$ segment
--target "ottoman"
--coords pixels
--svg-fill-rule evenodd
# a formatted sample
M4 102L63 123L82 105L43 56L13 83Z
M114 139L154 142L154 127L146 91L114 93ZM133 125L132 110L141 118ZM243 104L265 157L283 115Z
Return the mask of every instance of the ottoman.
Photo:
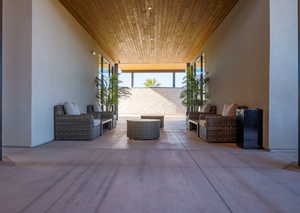
M162 115L141 115L141 119L159 119L161 121L160 128L164 128L164 116Z
M127 120L127 136L129 139L140 140L152 140L159 139L160 135L160 129L161 121L157 119L135 119L133 120Z

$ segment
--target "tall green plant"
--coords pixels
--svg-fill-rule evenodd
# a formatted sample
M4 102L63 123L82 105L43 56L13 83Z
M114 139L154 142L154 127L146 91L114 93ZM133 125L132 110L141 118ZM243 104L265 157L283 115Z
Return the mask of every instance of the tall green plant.
M183 83L185 84L184 90L181 92L180 97L182 100L182 104L187 107L192 107L198 104L199 101L200 103L200 81L195 78L194 75L193 71L192 69L188 69Z
M199 79L195 78L194 71L190 68L191 69L187 70L186 76L183 83L185 84L184 90L181 92L180 97L182 99L182 103L184 106L192 108L192 107L197 108L201 106L207 102L208 98L207 86L209 81L209 78Z
M118 74L113 74L109 77L105 77L104 75L103 79L102 79L98 77L95 79L96 86L98 91L97 95L96 95L98 103L104 106L104 110L108 112L114 111L113 110L113 106L118 104L119 103L119 99L123 97L128 97L131 95L130 88L126 87L119 87L119 85L123 82L118 79Z
M203 104L206 104L209 100L209 91L208 86L210 79L209 77L205 77L202 83L203 83L203 88L204 92L203 96L204 94L204 100Z

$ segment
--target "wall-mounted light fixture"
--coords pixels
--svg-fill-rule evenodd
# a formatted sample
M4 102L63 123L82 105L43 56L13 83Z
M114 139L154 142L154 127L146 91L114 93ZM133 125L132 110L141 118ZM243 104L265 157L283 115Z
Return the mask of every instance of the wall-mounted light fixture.
M93 50L92 52L91 50L91 54L94 56L98 55L97 54L96 51Z
M149 6L148 9L150 11L154 8L151 6Z

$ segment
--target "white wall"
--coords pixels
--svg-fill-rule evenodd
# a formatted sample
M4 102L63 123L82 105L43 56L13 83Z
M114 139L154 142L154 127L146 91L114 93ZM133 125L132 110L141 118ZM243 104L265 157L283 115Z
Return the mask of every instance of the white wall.
M211 102L218 106L218 111L221 112L223 104L234 103L256 108L261 108L265 111L264 124L264 137L265 147L268 146L268 93L268 5L266 0L254 0L246 1L240 0L226 19L207 42L203 50L206 56L207 64L207 69L210 75L210 81L209 83Z
M133 114L137 115L146 114L151 114L174 115L185 115L186 109L181 103L179 96L182 89L176 88L132 88L131 91L132 95L127 98L121 98L119 106L119 114Z
M31 124L31 34L31 13L32 9L31 4L31 0L3 0L3 47L4 51L3 56L3 136L4 145L15 146L30 146L31 142L31 134L30 130Z
M79 104L82 111L86 111L86 105L94 103L96 92L94 82L98 69L98 61L97 56L92 56L90 51L94 50L99 51L97 44L83 28L76 21L57 0L4 0L5 21L4 46L6 50L4 55L5 61L4 74L5 78L4 101L4 137L5 145L14 146L36 146L50 141L54 139L53 128L53 106L68 101L73 101Z
M297 148L298 128L298 48L298 0L270 0L270 118L269 122L270 128L270 149L293 149Z
M95 91L94 80L98 71L98 57L89 53L97 47L96 43L62 5L57 0L33 0L33 18L32 71L32 145L34 146L49 141L53 140L53 105L67 101L77 102L80 106L82 111L86 112L86 105L95 103L96 89Z
M264 147L271 150L282 149L293 149L297 148L298 127L298 81L298 8L298 4L297 0L252 0L250 1L239 1L233 10L209 40L206 44L203 51L206 55L208 67L207 68L210 74L210 96L213 103L217 104L220 111L224 103L235 103L252 107L258 107L264 109Z

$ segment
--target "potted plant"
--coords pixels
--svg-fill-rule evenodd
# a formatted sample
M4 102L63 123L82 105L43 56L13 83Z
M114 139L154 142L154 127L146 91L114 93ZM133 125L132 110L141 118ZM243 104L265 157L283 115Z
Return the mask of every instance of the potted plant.
M194 74L192 69L188 70L188 71L183 83L186 85L180 95L180 97L182 100L182 104L188 108L189 109L193 109L197 111L199 107L200 106L204 105L208 100L208 87L209 77L201 78L196 78Z
M103 110L107 112L113 112L114 110L114 106L118 104L119 102L119 98L124 97L128 97L131 95L130 88L126 87L119 87L120 83L122 83L123 82L118 79L118 74L113 74L109 77L103 77L103 79L102 79L98 77L95 79L96 86L98 91L97 90L97 95L96 95L98 103L102 105L103 106Z

